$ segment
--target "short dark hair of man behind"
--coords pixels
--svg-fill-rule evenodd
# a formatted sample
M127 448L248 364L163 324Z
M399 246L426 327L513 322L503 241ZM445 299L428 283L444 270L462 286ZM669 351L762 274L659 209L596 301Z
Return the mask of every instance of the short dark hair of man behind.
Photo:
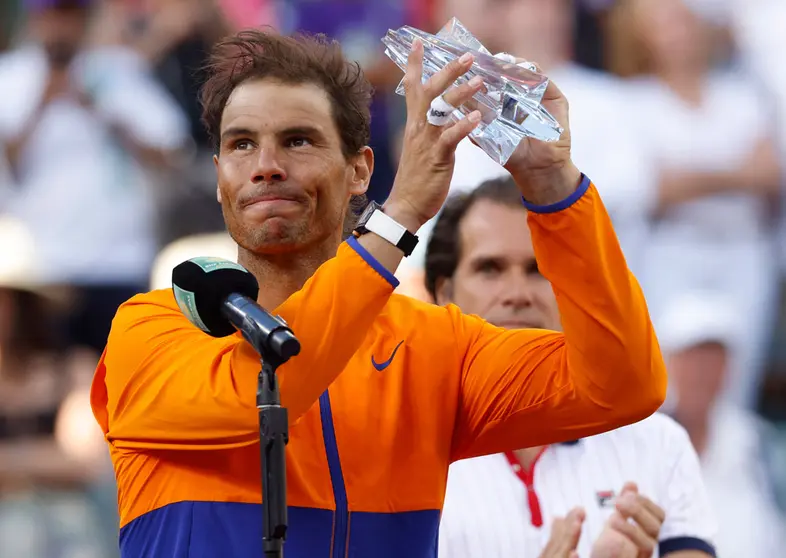
M487 200L507 206L518 207L525 211L518 188L510 177L502 177L486 181L470 192L458 194L449 197L435 223L428 244L425 259L425 277L426 287L430 295L435 299L439 279L452 278L458 266L461 257L460 226L464 217L478 201Z

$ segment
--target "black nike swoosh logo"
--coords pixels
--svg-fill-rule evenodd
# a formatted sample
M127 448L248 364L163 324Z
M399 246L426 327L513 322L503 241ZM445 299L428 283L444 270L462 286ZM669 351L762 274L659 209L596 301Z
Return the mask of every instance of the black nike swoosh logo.
M390 365L403 341L403 340L397 344L388 360L381 363L376 362L373 355L371 357L372 364L377 371L382 371Z

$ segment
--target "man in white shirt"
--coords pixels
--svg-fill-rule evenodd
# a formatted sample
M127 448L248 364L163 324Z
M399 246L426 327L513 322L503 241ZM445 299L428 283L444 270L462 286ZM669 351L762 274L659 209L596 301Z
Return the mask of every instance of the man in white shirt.
M702 472L711 505L717 519L719 530L716 540L718 555L724 557L765 558L784 555L786 547L786 517L776 501L774 475L777 466L773 454L776 437L774 427L752 412L729 402L721 397L727 378L730 350L744 325L735 304L721 293L709 291L693 291L677 298L664 314L659 339L669 371L669 394L666 405L671 415L684 426L699 454Z
M579 556L597 558L650 557L656 548L660 557L701 558L716 556L713 546L714 528L701 477L699 463L685 430L667 416L657 413L644 421L609 433L568 443L464 460L451 465L439 539L440 557L447 558L486 556L518 558L538 556L549 538L553 516L563 516L578 505L587 513L578 547ZM522 206L514 185L506 178L485 182L470 193L449 199L436 223L426 254L426 286L440 305L453 301L465 312L478 314L499 327L560 329L558 308L549 281L540 274L528 231L526 210Z
M187 139L187 120L136 53L119 46L91 47L87 40L95 0L27 0L23 2L31 39L0 58L0 158L4 158L11 180L0 209L22 220L33 233L38 251L36 272L44 284L72 286L76 291L74 317L68 328L68 341L102 351L116 306L145 288L156 249L154 169L165 168Z

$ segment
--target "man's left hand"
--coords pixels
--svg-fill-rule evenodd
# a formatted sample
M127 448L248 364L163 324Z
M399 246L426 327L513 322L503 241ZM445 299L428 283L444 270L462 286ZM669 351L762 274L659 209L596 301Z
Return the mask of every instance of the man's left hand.
M524 138L509 159L505 167L511 174L526 200L537 205L547 205L559 202L570 196L580 183L581 174L571 160L571 134L569 124L569 116L568 101L554 82L550 81L541 101L542 106L556 119L563 128L562 136L555 142L547 142L531 138ZM518 64L524 59L517 59Z
M638 487L633 483L626 483L616 503L616 511L609 519L601 534L596 541L593 547L591 558L651 558L658 542L661 527L665 518L665 512L650 499L638 493Z

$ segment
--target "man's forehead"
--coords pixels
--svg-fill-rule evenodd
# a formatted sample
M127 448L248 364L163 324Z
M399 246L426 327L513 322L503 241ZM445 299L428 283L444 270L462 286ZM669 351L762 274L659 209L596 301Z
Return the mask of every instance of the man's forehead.
M270 80L256 80L241 84L234 90L227 101L222 117L222 129L228 126L259 127L285 127L308 124L313 127L324 127L332 123L332 114L330 101L326 92L318 86L310 83L298 84L288 84Z
M493 257L513 259L533 257L533 250L529 229L527 223L527 213L523 207L517 207L488 200L478 200L469 210L461 221L459 231L462 258Z

